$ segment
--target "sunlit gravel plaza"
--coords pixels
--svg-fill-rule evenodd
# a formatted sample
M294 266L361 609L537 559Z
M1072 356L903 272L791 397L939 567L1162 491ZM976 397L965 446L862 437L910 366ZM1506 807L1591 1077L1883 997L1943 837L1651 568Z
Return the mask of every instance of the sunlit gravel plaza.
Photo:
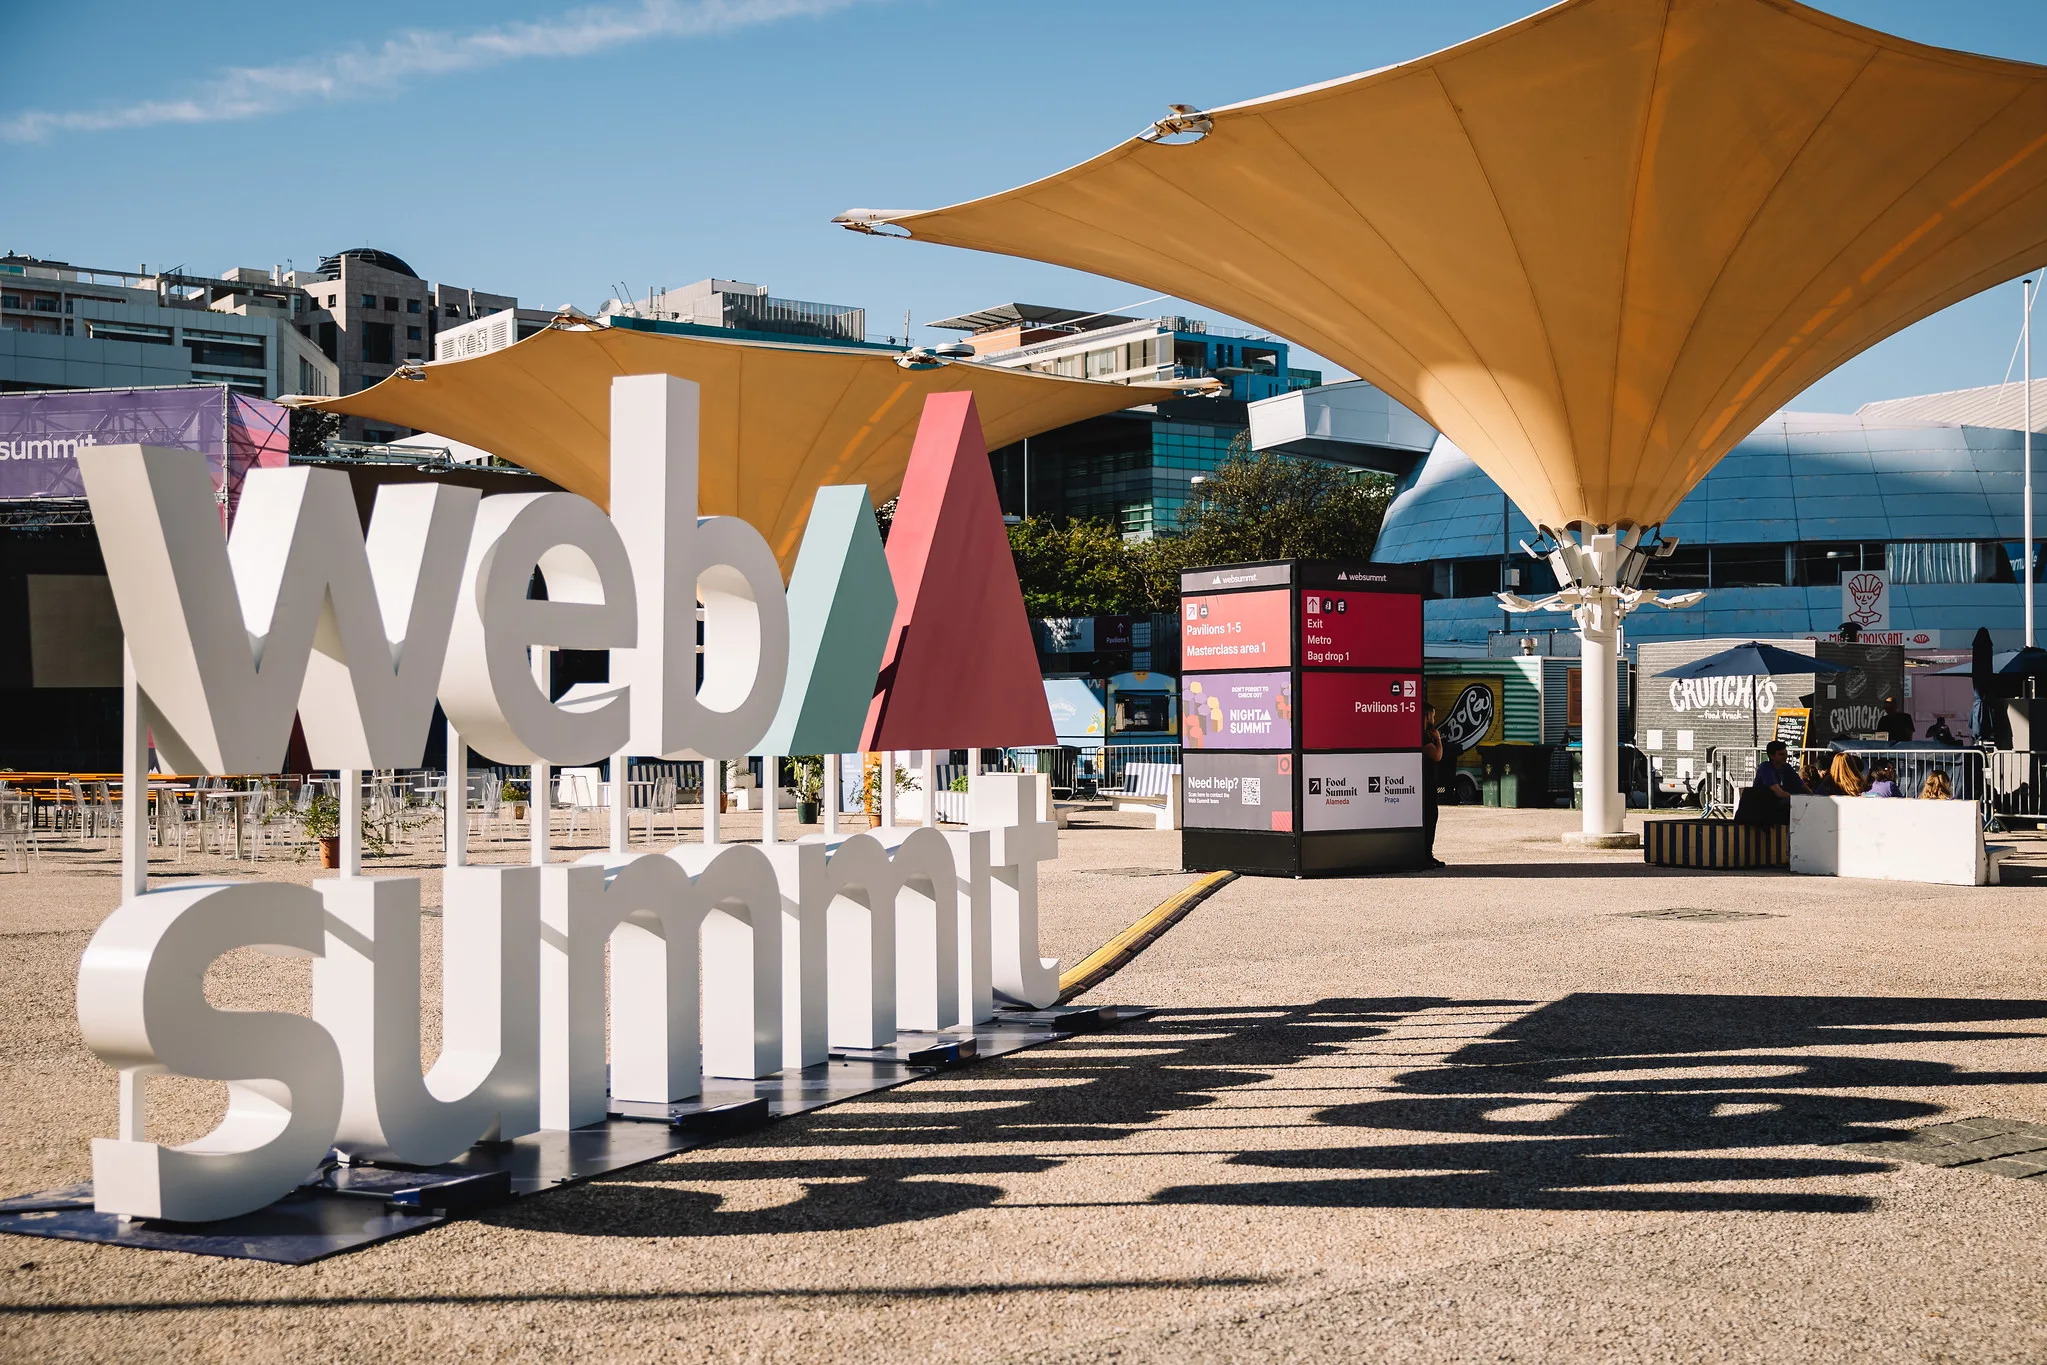
M966 1067L657 1163L304 1268L11 1237L0 1241L0 1355L10 1359L617 1358L843 1360L2047 1360L2047 1179L1902 1161L1874 1144L1969 1116L2047 1125L2047 950L2029 843L2010 886L1975 889L1645 868L1636 852L1569 852L1556 841L1576 813L1447 809L1437 873L1319 881L1245 879L1223 888L1090 999L1163 1007L1154 1021ZM71 994L79 955L118 886L106 853L49 849L33 872L0 874L9 991L0 1018L0 1193L86 1179L90 1138L114 1133L115 1079L79 1042ZM1178 837L1083 813L1044 874L1045 950L1073 962L1180 886ZM305 1009L307 964L237 954L208 979L219 1006ZM168 1079L152 1085L151 1139L184 1140L212 1125L220 1088ZM237 870L197 858L154 866L163 884ZM436 903L435 858L424 852L368 869L420 871ZM310 881L315 867L283 861L260 875ZM758 817L733 815L726 837L754 838Z

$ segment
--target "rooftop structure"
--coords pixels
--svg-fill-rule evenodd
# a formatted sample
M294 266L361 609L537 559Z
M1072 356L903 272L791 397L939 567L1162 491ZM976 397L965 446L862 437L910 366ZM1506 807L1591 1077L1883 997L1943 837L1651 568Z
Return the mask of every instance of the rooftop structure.
M1305 457L1403 476L1433 449L1438 433L1426 422L1367 381L1358 380L1300 390L1249 404L1251 449Z
M2018 381L2000 384L1868 403L1857 409L1857 415L1869 420L1892 422L1929 421L2021 431L2025 430L2026 386ZM2047 377L2031 380L2031 408L2034 433L2047 432Z
M681 287L651 290L644 300L627 303L610 299L601 311L605 316L619 315L768 336L846 342L865 341L865 310L854 306L777 297L766 286L724 279L707 279Z
M312 306L307 294L282 268L239 267L216 278L177 270L114 271L14 254L0 257L0 392L218 384L255 398L295 392L337 393L339 370L304 331Z
M434 336L432 360L437 361L461 360L508 347L542 330L548 325L554 314L544 309L509 308L439 330Z
M1002 367L1114 382L1145 382L1214 378L1229 398L1245 403L1320 383L1320 372L1289 368L1287 343L1256 332L1211 327L1206 321L1177 316L1138 318L1011 302L932 323L933 327L966 331L977 360Z

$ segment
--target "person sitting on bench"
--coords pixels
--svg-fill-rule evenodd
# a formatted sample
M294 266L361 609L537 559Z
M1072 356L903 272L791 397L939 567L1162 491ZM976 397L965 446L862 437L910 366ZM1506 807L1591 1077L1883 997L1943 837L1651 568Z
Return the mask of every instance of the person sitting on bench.
M1766 761L1758 766L1750 791L1742 802L1737 817L1747 823L1766 824L1787 824L1789 820L1789 796L1810 794L1795 765L1789 761L1787 746L1781 741L1772 741L1766 749Z

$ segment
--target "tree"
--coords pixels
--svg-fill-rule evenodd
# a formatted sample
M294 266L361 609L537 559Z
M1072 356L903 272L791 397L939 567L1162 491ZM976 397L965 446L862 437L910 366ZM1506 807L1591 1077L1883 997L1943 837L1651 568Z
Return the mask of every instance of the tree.
M338 437L343 422L340 415L307 408L291 408L288 417L288 441L289 457L294 460L315 458L323 454L326 441Z
M1155 542L1161 555L1176 567L1295 558L1368 558L1394 490L1392 480L1384 475L1269 453L1251 454L1242 435L1227 458L1198 486L1199 499L1184 508L1175 534Z
M1156 609L1142 565L1145 546L1125 541L1115 526L1104 521L1033 517L1009 526L1009 537L1027 612L1033 617L1052 617L1142 613Z

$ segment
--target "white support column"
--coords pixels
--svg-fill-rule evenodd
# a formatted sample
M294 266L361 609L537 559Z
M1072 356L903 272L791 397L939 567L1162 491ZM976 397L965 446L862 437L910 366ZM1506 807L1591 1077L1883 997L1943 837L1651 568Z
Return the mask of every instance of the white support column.
M840 805L842 798L842 756L836 753L823 755L823 788L821 792L823 831L827 836L837 836L839 832Z
M468 822L467 817L467 790L468 754L466 744L456 726L451 721L446 725L447 785L444 800L445 864L453 868L467 864Z
M551 861L550 821L553 777L551 764L539 761L529 767L529 829L532 866L544 866ZM551 650L537 647L532 650L532 665L536 682L543 696L551 695Z
M761 842L765 845L772 845L778 842L779 797L779 783L777 777L778 756L764 755L762 759L763 783L763 830Z
M2034 502L2032 448L2033 417L2031 400L2030 317L2037 284L2037 280L2027 280L2021 292L2024 311L2022 334L2024 357L2022 370L2023 420L2023 491L2024 501L2023 524L2025 575L2023 580L2024 642L2028 648L2035 646Z
M937 750L928 748L925 752L924 772L925 804L923 825L934 829L938 823L937 800L938 791L937 778Z
M705 759L704 764L703 801L703 842L707 845L717 845L720 841L720 810L723 792L723 759Z
M878 774L878 810L880 827L892 828L895 823L895 802L896 756L894 751L882 751L880 768Z
M123 1068L119 1073L117 1136L122 1142L145 1142L146 1114L146 1078L156 1068L146 1067Z
M611 761L610 810L611 851L617 855L629 852L631 807L631 792L628 780L629 762L627 754L622 751L613 755Z
M122 859L123 886L127 896L139 897L148 891L149 830L148 825L149 797L148 721L132 658L124 644ZM140 1141L139 1131L132 1140Z
M1581 634L1582 734L1582 834L1587 840L1620 834L1622 825L1615 808L1616 776L1614 769L1618 745L1615 608L1610 592L1602 592L1576 613Z
M362 770L343 769L339 771L340 841L341 862L340 875L346 879L361 875L362 828Z

